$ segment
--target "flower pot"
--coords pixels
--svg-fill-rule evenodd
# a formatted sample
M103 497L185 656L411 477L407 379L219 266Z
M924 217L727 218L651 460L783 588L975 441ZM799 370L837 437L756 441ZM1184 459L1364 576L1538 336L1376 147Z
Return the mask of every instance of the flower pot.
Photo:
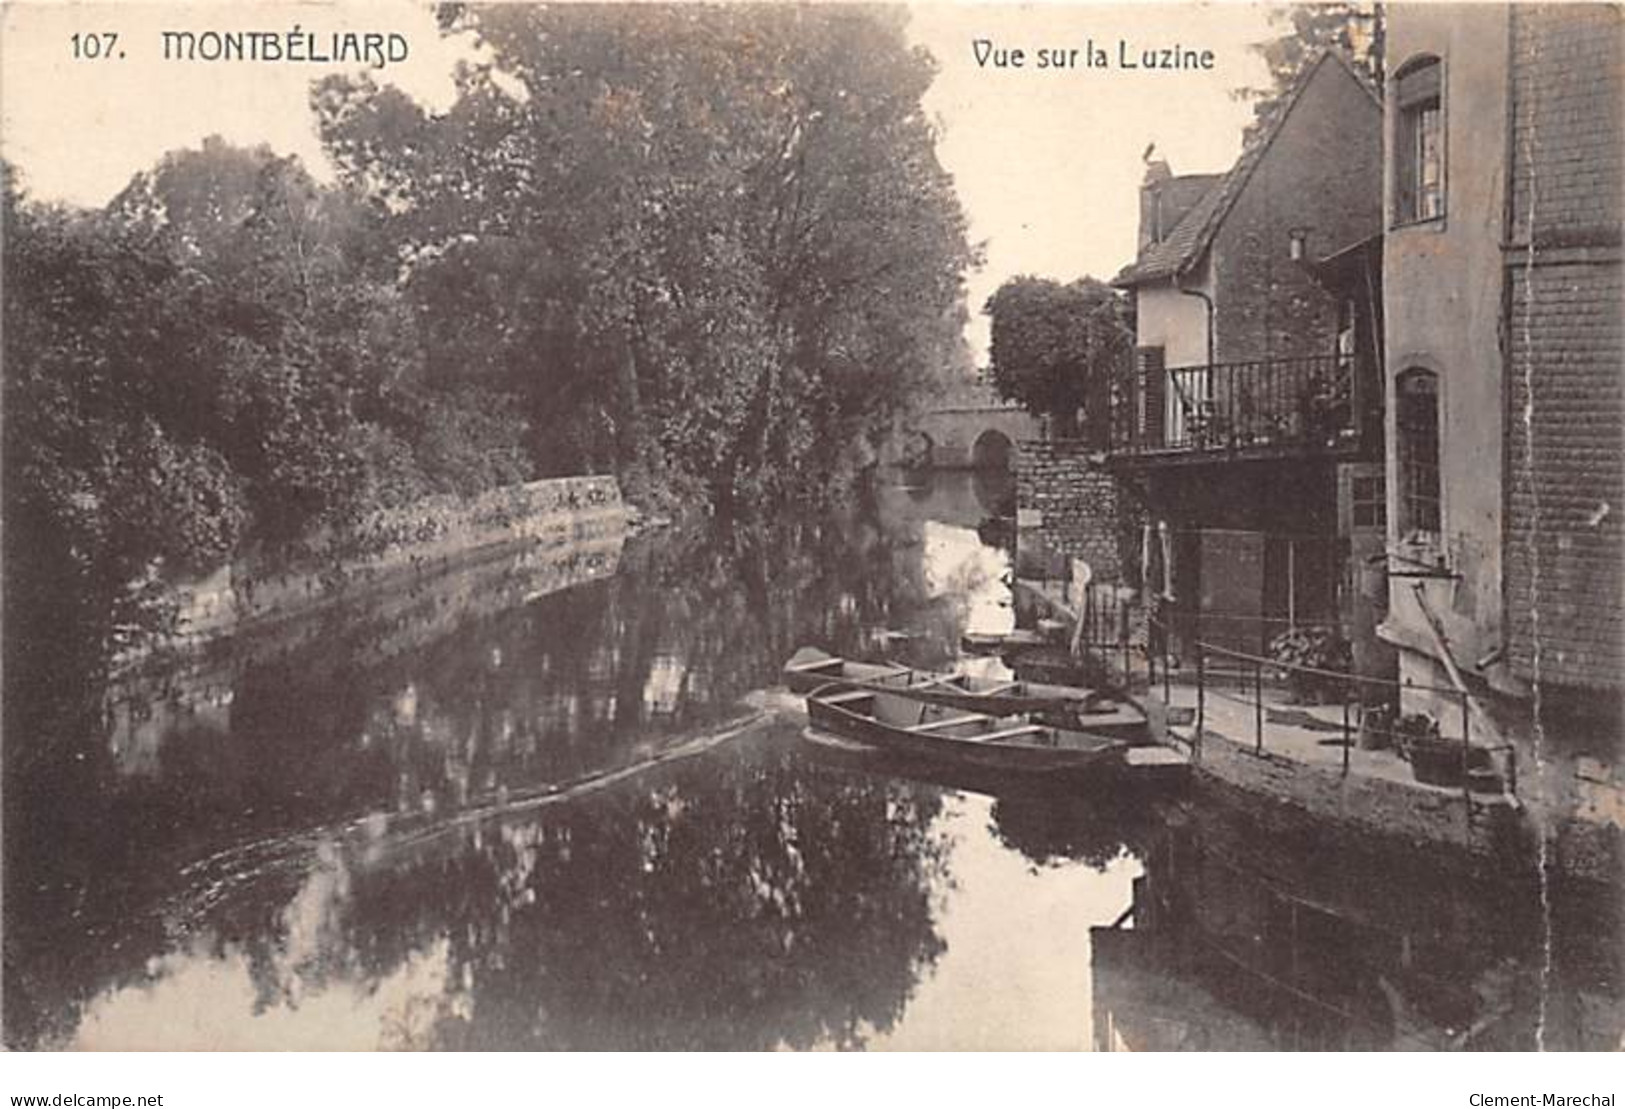
M1445 741L1413 741L1408 750L1414 779L1422 783L1454 788L1459 788L1463 783L1465 775L1465 754L1460 743Z
M1357 742L1359 749L1371 751L1391 749L1394 745L1394 733L1395 719L1391 710L1380 708L1370 708L1362 712Z

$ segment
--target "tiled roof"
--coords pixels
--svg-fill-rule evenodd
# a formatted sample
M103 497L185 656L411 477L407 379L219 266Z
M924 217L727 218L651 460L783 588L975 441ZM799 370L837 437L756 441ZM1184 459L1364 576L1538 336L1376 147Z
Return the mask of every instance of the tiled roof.
M1189 268L1201 255L1218 223L1214 216L1224 198L1224 183L1230 177L1227 173L1190 209L1165 239L1148 245L1138 260L1121 271L1110 283L1125 288L1170 277Z
M1111 281L1114 286L1128 288L1188 272L1201 258L1261 159L1273 143L1290 112L1323 64L1330 58L1342 66L1380 106L1381 93L1341 50L1324 47L1315 59L1301 70L1298 78L1230 170L1181 220L1165 240L1149 245L1135 262L1123 269Z

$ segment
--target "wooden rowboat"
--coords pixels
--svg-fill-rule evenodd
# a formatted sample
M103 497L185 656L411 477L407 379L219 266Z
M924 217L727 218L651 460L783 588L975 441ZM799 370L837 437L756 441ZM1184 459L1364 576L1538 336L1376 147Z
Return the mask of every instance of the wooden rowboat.
M792 692L805 694L824 685L841 684L848 688L869 688L894 692L918 701L997 717L1040 712L1063 722L1096 715L1104 725L1125 711L1123 706L1108 694L1080 687L974 677L961 674L938 674L902 666L850 661L809 646L797 651L784 668L785 682ZM1134 721L1142 719L1133 712Z
M1008 773L1063 774L1088 769L1098 771L1125 765L1128 743L1075 730L957 710L881 689L832 684L809 693L807 703L811 731L861 743L874 749L911 757L939 759L947 763Z
M1055 641L1037 630L1017 629L1010 632L1002 633L964 632L961 637L960 646L965 653L977 655L995 655L1023 651L1051 645Z
M871 684L880 687L904 687L917 683L917 672L908 666L847 660L813 647L803 647L795 652L782 669L784 681L791 692L803 695L835 682L845 682Z

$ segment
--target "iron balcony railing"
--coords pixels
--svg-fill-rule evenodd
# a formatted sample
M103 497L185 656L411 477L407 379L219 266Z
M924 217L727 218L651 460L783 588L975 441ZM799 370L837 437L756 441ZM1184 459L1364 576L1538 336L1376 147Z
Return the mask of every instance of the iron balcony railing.
M1116 454L1145 454L1163 452L1232 452L1286 448L1315 450L1357 448L1376 411L1373 405L1375 388L1366 385L1359 360L1351 356L1323 355L1170 368L1139 366L1114 398L1111 448Z

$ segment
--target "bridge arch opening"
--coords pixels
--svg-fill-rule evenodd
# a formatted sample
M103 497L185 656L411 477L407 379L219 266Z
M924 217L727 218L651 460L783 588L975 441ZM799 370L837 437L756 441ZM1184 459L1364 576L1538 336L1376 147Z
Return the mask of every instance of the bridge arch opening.
M978 436L973 445L972 452L972 466L978 470L992 470L1009 471L1015 447L1010 438L997 429L987 429Z

